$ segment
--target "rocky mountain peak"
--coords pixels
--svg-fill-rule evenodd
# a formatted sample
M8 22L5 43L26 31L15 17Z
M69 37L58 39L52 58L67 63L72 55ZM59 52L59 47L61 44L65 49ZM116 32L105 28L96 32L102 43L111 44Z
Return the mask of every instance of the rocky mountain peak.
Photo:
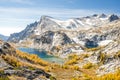
M119 18L117 15L113 14L109 16L109 21L111 22L115 20L118 20Z
M92 17L97 17L99 15L97 14L93 14Z
M99 18L106 18L108 16L103 13L99 15Z
M97 18L106 18L107 16L106 14L103 13L102 14L93 14L91 17L95 18L94 17L97 17ZM90 16L89 17L90 17Z
M36 20L35 22L28 25L27 25L26 29L33 27L35 27L39 24L38 23Z

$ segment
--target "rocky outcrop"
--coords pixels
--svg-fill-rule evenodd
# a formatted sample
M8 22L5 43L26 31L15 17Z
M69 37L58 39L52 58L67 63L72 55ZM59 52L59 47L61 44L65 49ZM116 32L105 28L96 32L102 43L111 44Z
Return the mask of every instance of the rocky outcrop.
M47 73L42 69L31 66L34 65L35 65L33 61L32 64L31 63L31 61L26 58L22 57L20 57L20 54L19 56L17 50L13 47L14 46L9 43L5 42L4 42L0 40L0 78L2 77L3 79L7 77L8 76L13 76L11 75L18 76L19 78L21 77L26 79L27 80L39 79L40 80L46 80L50 78L51 76L51 75ZM23 54L22 55L22 56L27 54L25 53ZM40 77L43 76L44 76L44 79ZM32 65L25 65L26 64L30 64ZM24 65L23 64L24 61ZM55 78L53 79L55 80ZM11 78L10 80L12 80Z
M30 70L29 67L23 67L18 69L20 70L13 70L15 69L11 67L7 67L9 68L4 69L4 73L0 74L0 76L4 77L7 76L15 75L16 76L23 77L27 80L31 80L36 79L43 80L45 80L39 77L41 76L45 76L46 78L50 78L51 75L40 69L38 69Z
M15 54L17 52L15 50L9 43L1 41L0 46L0 55L5 54L3 55L8 54Z
M64 33L62 33L58 31L56 32L48 31L46 32L39 36L38 35L34 41L34 43L48 44L50 44L51 46L54 45L52 46L59 45L63 45L68 43L69 44L72 42L68 36Z
M104 46L106 47L101 50L103 53L106 53L110 55L116 54L119 50L120 52L120 41L115 41L110 43L106 46Z
M54 47L60 46L64 46L68 44L71 44L72 42L72 41L66 34L59 31L55 32L51 31L48 31L42 34L43 35L38 36L35 38L34 39L34 43L33 44L34 48L39 49L43 49L47 51L51 51L53 53L57 53L59 52L55 52L53 51ZM63 50L62 52L62 49L60 53L62 54Z

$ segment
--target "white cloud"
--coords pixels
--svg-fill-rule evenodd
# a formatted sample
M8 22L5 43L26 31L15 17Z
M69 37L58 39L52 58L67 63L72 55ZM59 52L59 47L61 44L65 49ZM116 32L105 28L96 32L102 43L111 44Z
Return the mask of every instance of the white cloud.
M5 34L3 35L9 36L11 32L12 33L19 32L22 30L21 27L14 28L13 26L8 26L10 27L6 26L2 26L4 27L0 27L0 34ZM24 29L24 28L23 27L23 29Z
M33 5L35 3L33 1L35 0L0 0L0 1L5 2L10 2L15 3L24 4Z
M68 3L73 4L75 1L76 0L67 0Z
M49 15L55 17L66 17L64 18L79 16L83 16L90 15L96 13L100 13L107 12L109 11L97 10L89 10L85 9L87 10L83 9L59 9L53 8L51 9L47 8L49 9L45 8L47 9L39 8L4 8L0 7L0 12L2 16L2 14L5 15L6 13L6 16L10 16L15 17L15 16L20 17L18 16L22 17L20 16L26 17L35 16L39 17L38 16L40 17L42 15Z

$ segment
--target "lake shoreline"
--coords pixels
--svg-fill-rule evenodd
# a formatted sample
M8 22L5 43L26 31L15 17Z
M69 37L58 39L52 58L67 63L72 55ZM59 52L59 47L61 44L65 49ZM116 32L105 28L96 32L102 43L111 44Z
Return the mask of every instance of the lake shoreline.
M19 47L18 50L29 53L30 54L36 54L37 55L42 59L49 62L61 64L64 64L65 60L62 58L57 57L59 56L50 55L52 54L47 54L47 51L46 51L42 49L37 49L25 47Z

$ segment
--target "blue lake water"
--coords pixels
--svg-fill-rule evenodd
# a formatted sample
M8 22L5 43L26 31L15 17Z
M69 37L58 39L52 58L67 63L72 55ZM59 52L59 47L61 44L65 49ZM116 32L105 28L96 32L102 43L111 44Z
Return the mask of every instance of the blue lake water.
M26 52L30 54L35 54L39 56L40 58L49 62L52 62L62 64L64 63L64 60L60 58L50 55L46 54L46 52L44 51L40 51L36 49L28 48L19 48L19 50L22 50L20 51Z

